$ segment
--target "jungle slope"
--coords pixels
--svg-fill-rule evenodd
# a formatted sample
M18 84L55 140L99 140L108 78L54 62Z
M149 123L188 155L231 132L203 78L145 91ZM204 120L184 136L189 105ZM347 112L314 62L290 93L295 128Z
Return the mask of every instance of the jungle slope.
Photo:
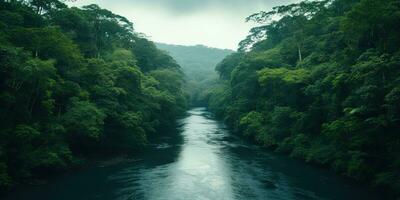
M218 74L215 70L215 66L220 62L228 55L235 52L227 49L221 49L208 47L201 45L189 46L177 45L173 45L160 43L156 43L157 47L165 51L174 58L181 67L186 76L186 84L184 88L190 99L189 103L192 106L205 106L207 102L205 100L205 92L211 85L215 85L218 81Z
M184 76L178 64L168 55L156 48L155 44L135 32L132 23L125 18L95 5L90 5L79 8L69 8L59 0L47 1L0 1L0 191L20 184L29 183L61 172L83 163L86 158L95 155L105 155L125 153L139 153L152 137L159 137L160 131L175 127L175 119L183 114L186 109L186 98L183 92Z
M218 116L224 119L230 128L237 132L254 139L262 145L304 160L329 167L344 175L400 196L400 48L400 2L396 0L328 0L326 1L306 1L296 4L276 7L272 11L256 13L246 20L258 22L260 26L253 28L247 38L240 43L239 52L226 57L216 68L220 75L220 84L208 90L208 107Z

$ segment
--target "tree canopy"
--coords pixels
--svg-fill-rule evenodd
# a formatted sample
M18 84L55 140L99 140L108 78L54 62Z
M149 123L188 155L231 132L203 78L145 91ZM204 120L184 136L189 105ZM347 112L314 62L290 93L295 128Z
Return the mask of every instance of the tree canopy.
M314 163L326 165L349 177L366 182L378 188L383 188L398 196L400 189L400 138L398 131L400 127L399 114L400 41L399 16L400 5L397 0L308 0L298 3L276 7L269 11L263 11L249 16L247 20L259 23L239 45L239 52L226 57L216 68L221 78L221 85L208 91L209 108L218 116L224 119L231 129L255 140L265 146Z
M175 127L175 119L183 114L186 107L186 98L182 89L183 74L178 64L167 54L156 48L155 44L134 31L133 23L122 17L96 5L90 5L79 8L66 6L61 0L41 0L19 1L0 1L0 190L76 166L86 158L96 154L135 153L146 145L161 129L165 135L169 128Z

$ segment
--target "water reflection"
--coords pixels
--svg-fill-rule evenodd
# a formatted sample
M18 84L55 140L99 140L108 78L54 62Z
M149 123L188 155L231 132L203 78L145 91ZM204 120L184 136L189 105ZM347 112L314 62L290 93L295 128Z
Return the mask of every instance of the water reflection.
M94 168L60 178L45 186L26 188L8 198L10 200L21 199L62 200L66 199L85 200L131 200L135 199L152 200L209 200L254 199L293 200L328 199L338 200L355 199L378 199L370 192L349 182L327 170L316 168L286 157L272 154L255 145L246 142L230 134L222 124L212 119L209 113L201 108L190 110L188 117L180 121L182 139L174 137L163 137L139 158L129 162L125 162L114 165Z
M184 143L180 152L175 162L155 165L151 165L146 168L135 167L131 169L127 169L115 176L111 176L110 180L117 182L130 182L124 187L120 188L116 191L116 195L121 199L138 198L159 200L166 199L186 200L187 199L233 199L229 167L223 157L223 153L221 153L221 146L208 141L214 141L214 137L221 137L216 133L219 128L217 122L206 118L201 114L206 113L201 109L197 109L189 112L189 116L181 121L183 125L182 132L184 139ZM161 157L165 155L169 152L160 152L156 154L157 158L152 157L150 160L165 160ZM161 148L167 151L169 146L163 145L167 149ZM136 194L131 196L128 194Z

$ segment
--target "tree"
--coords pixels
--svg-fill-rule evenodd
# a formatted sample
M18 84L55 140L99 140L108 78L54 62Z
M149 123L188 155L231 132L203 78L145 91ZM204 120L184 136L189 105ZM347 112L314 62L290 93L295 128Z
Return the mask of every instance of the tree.
M387 191L389 198L399 195L399 185L397 180L399 176L399 140L398 129L400 128L398 98L400 51L399 35L400 29L394 24L399 22L399 3L395 0L384 1L360 0L333 0L329 1L306 1L285 6L278 6L267 12L259 12L246 19L262 24L252 29L248 37L240 43L240 53L226 58L217 67L223 85L210 89L208 106L218 116L224 119L229 127L236 132L248 135L262 145L304 160L328 166L344 175Z
M30 5L34 7L35 9L37 14L43 14L43 12L51 11L53 9L67 8L65 7L67 6L60 1L56 0L29 0Z
M84 164L83 160L91 154L104 155L105 152L119 154L131 153L148 145L148 139L164 133L158 130L175 127L175 119L182 114L185 108L186 98L182 91L184 77L175 61L169 56L155 47L154 43L134 32L132 23L125 18L93 4L82 8L69 8L60 1L52 0L40 0L14 1L0 1L0 187L0 191L10 187L29 182L69 169L78 164Z
M304 30L303 28L308 20L312 18L316 14L325 8L326 4L330 1L326 0L323 1L304 1L300 3L296 4L292 4L285 6L280 6L274 7L272 11L268 12L261 12L252 15L247 18L246 17L246 21L254 21L258 23L262 23L267 25L265 25L253 28L250 32L251 34L245 40L240 43L240 50L244 50L248 48L255 43L268 37L274 36L277 31L276 29L286 30L286 34L290 34L294 37L294 41L296 45L298 53L298 61L302 63L303 57L302 51L304 40ZM273 20L279 16L279 21Z

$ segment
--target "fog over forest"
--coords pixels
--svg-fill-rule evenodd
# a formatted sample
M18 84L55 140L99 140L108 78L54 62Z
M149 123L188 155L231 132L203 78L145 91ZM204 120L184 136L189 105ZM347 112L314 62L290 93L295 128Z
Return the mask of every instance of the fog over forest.
M0 0L0 199L9 200L130 200L243 200L308 200L312 199L353 200L399 200L400 193L400 0L151 0Z

